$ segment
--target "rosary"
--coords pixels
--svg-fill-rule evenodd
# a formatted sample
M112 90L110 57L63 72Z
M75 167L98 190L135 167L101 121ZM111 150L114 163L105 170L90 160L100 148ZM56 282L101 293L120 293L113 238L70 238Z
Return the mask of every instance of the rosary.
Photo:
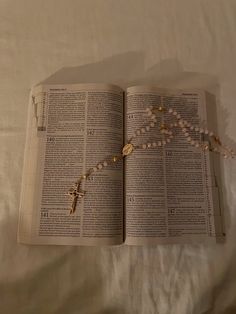
M218 136L217 136L206 128L203 128L196 126L181 118L181 115L171 108L167 110L162 106L156 107L151 106L146 109L146 114L150 119L150 123L135 131L135 132L128 142L122 149L120 154L115 155L100 162L95 166L91 168L76 181L74 187L70 188L68 194L72 199L72 205L70 210L70 214L75 212L78 199L84 198L85 191L81 190L81 186L82 182L95 173L102 170L103 168L116 163L132 153L134 150L141 149L147 149L159 147L164 147L168 142L169 144L174 137L173 128L180 128L186 140L189 144L198 148L204 151L208 150L220 154L225 158L235 158L235 152L230 148L222 144ZM168 125L161 123L159 129L160 133L164 135L164 139L156 142L150 142L137 145L133 144L132 140L139 137L143 134L150 131L157 123L157 115L162 115L165 113L171 115L175 122ZM192 138L188 132L193 131L197 133L203 134L208 137L208 142L202 143Z

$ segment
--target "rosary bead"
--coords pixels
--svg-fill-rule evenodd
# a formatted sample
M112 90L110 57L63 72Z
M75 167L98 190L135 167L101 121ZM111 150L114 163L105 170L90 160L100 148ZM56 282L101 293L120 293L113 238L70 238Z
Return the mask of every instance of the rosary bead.
M136 132L137 135L140 135L141 133L140 129L139 131L138 129Z
M170 113L174 112L173 111L173 109L171 108L167 111Z
M195 131L198 132L199 130L199 128L197 127L195 127Z
M189 136L189 133L185 132L184 135L185 137Z
M153 147L156 147L157 145L156 141L155 143L154 141L152 144Z
M151 116L151 119L155 119L156 117L155 113L154 115L153 113Z
M169 143L171 141L170 138L168 138L165 140Z
M206 129L205 128L204 132L206 135L210 132Z
M161 141L158 141L158 146L161 146L162 145Z
M98 164L98 166L97 166L100 171L103 167L103 165L102 164Z
M145 128L141 128L141 132L144 133L146 132Z
M162 140L162 144L165 145L166 145L166 141L164 140Z
M179 119L181 119L181 115L179 114L177 114L176 118Z
M146 149L147 147L146 143L145 145L144 143L142 146L143 149Z
M204 131L201 127L199 131L200 133L204 133Z
M172 114L175 116L177 115L177 112L175 111L174 110Z
M196 142L195 145L195 147L199 148L198 147L200 146L198 142Z
M152 111L150 111L152 110L148 111L147 115L150 116L152 116Z
M150 126L146 126L146 131L149 131L150 130Z
M210 137L214 136L214 133L213 132L209 132L209 136L212 136Z
M147 146L149 148L151 148L152 144L150 143L148 143Z
M190 143L192 139L189 135L187 138L188 143L189 141Z
M93 167L93 172L96 172L98 170L97 167Z
M150 127L154 127L155 125L154 121L153 123L152 121L150 124Z
M194 127L192 126L190 126L190 130L194 130Z
M195 145L195 141L193 139L190 143L191 145Z
M108 164L105 160L103 163L104 168L105 167L109 165Z

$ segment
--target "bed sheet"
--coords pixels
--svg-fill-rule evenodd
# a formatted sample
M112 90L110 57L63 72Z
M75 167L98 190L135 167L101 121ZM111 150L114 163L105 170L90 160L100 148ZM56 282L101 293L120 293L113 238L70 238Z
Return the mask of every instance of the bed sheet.
M236 226L235 220L236 188L236 163L232 161L222 161L224 202L227 236L226 244L208 245L173 245L145 247L85 247L29 246L17 244L16 239L26 125L28 99L30 88L39 82L64 83L89 82L110 82L125 86L137 83L155 83L162 87L204 88L216 96L219 132L223 140L235 147L236 127L235 85L236 79L236 2L227 0L178 0L120 1L104 0L89 1L40 0L36 1L24 0L19 1L1 0L0 5L0 285L0 313L12 314L45 313L113 314L136 313L145 314L236 313L236 252L235 248Z

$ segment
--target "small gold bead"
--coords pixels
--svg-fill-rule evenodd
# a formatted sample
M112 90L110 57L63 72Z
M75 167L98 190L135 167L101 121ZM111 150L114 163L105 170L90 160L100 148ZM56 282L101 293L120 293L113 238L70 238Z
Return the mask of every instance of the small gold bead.
M82 175L81 177L82 179L86 179L87 177L87 175Z
M158 111L162 112L163 110L164 112L164 107L160 106L158 107Z
M168 130L168 129L165 124L161 124L160 126L160 130Z
M112 159L113 162L115 162L119 159L118 158L117 156L113 156Z

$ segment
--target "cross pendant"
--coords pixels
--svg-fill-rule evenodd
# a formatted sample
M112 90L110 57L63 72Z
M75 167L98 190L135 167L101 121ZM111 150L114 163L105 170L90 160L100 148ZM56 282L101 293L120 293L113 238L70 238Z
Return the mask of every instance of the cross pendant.
M85 191L81 190L80 188L80 184L78 184L76 188L72 188L70 189L68 194L72 197L72 204L71 208L70 213L71 214L75 212L78 199L79 198L83 198L84 194L85 196Z

